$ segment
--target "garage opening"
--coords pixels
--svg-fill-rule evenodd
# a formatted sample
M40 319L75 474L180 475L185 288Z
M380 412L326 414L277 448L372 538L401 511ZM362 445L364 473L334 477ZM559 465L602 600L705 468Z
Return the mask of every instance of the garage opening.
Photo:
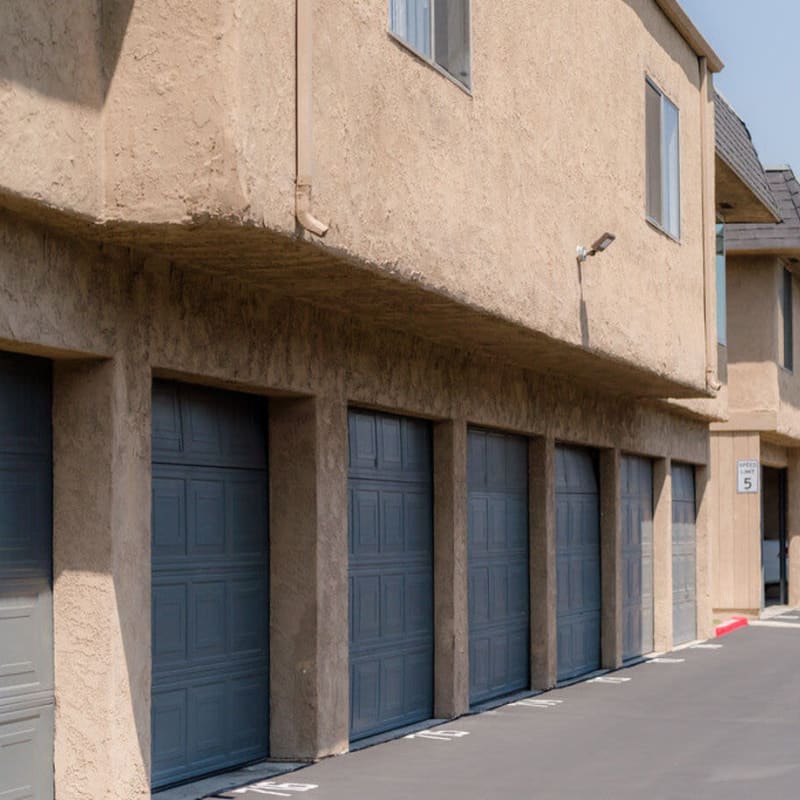
M763 466L762 471L762 561L764 606L788 604L788 556L787 527L787 470Z
M349 439L348 506L349 510L350 739L356 741L433 717L434 618L433 611L433 502L432 435L428 422L368 411L351 410L348 417Z
M578 447L558 446L556 450L556 500L557 591L558 681L564 681L599 669L601 664L601 577L599 485L596 452Z
M53 799L53 742L54 708L52 582L52 476L51 397L52 369L50 361L0 352L0 798Z
M152 786L159 788L263 759L268 755L268 646L269 640L267 430L266 404L261 398L170 382L153 382L152 443Z
M475 704L531 687L529 646L530 628L528 485L528 444L525 438L471 428L468 433L468 503L469 649L470 703Z
M696 507L695 474L693 466L673 462L671 470L672 490L672 562L673 616L673 641L676 645L695 640L697 632L696 587Z
M625 454L620 461L622 536L623 641L623 660L629 660L653 651L654 633L653 572L653 473L652 462L648 459Z

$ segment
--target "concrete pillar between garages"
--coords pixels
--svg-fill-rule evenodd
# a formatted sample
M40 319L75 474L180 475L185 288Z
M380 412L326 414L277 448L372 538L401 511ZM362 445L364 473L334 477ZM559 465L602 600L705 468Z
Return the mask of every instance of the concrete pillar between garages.
M463 420L447 420L434 425L434 532L435 662L434 713L437 718L452 718L468 712L469 706L469 647L467 537L467 423Z
M789 559L787 564L789 585L789 605L793 607L800 607L800 449L787 449L788 458L787 469L787 538Z
M533 689L549 689L557 684L557 584L555 442L552 437L530 439L529 448L529 522L530 544L530 601L531 681Z
M270 519L270 756L277 759L304 760L347 751L349 744L349 677L347 479L347 406L342 400L321 397L270 400L269 411Z
M601 662L604 669L616 669L622 665L623 643L622 618L622 539L620 473L620 452L616 449L600 450L599 460L601 527L601 597L602 601L601 622Z
M54 638L56 713L54 765L58 800L149 797L151 644L150 587L150 426L151 380L149 365L121 355L110 360L61 362L54 365L53 425L54 480Z
M718 523L713 514L713 496L710 469L706 466L696 466L695 471L695 484L697 516L696 521L696 595L697 635L698 639L714 637L712 583L712 539L714 532L713 526Z
M673 644L673 589L672 566L672 498L671 465L670 459L656 459L653 465L654 518L653 523L653 576L654 610L654 649L659 652L671 651Z

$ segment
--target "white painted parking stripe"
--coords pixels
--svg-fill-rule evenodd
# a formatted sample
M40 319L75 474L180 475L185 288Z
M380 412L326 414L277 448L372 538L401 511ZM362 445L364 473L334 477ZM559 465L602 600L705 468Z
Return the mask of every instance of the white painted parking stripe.
M455 739L462 738L469 735L468 731L448 730L429 730L407 735L403 738L408 739L425 739L441 741L451 741Z
M723 644L702 643L700 644L691 645L690 649L719 649L723 648Z
M629 677L613 676L599 676L588 681L588 683L620 684L625 683L630 681L632 679Z
M791 628L800 631L800 625L792 622L781 622L774 620L754 620L749 623L752 626L778 628Z
M531 708L541 708L546 709L555 707L563 703L563 700L557 699L546 699L528 698L508 704L511 706L521 706Z
M800 620L800 616L790 615L781 615L776 618L779 620Z
M660 657L656 658L648 659L647 663L670 664L674 664L686 662L684 658L673 658Z
M244 794L252 792L253 794L276 796L291 797L296 793L303 793L311 791L319 787L315 784L305 784L289 782L279 783L272 781L263 781L244 787L232 790L230 794Z

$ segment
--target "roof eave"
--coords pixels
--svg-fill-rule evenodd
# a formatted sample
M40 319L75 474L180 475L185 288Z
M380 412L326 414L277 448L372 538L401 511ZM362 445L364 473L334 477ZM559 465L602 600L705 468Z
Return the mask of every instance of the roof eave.
M700 32L680 5L677 0L656 0L657 4L697 55L707 59L708 69L713 73L719 73L724 67L723 62Z
M746 194L750 201L748 205L753 211L743 217L738 215L728 221L736 223L780 223L782 219L775 205L768 202L751 182L743 176L739 169L717 149L716 154L717 158L737 181L741 190L735 193L740 196L742 192ZM725 202L725 197L720 188L719 165L717 171L717 203Z

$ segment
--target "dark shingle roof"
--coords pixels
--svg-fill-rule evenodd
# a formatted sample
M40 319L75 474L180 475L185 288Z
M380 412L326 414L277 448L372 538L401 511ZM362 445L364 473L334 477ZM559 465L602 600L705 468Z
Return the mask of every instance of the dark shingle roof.
M773 214L776 219L780 219L780 214L746 124L742 120L719 92L715 91L715 113L716 153L736 175L752 192L761 203Z
M732 252L738 251L776 253L800 253L800 185L791 168L787 166L767 169L766 175L771 189L777 203L782 222L777 224L736 224L726 225L726 248Z

